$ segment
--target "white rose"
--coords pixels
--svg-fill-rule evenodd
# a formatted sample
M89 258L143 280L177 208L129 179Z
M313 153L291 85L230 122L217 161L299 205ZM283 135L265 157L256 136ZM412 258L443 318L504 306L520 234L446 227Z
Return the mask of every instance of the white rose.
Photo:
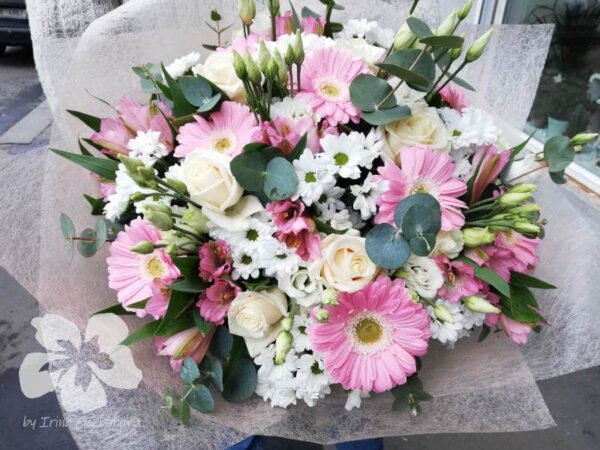
M422 108L418 107L413 109L410 117L393 122L384 126L384 139L385 143L383 156L400 164L400 155L402 148L421 145L428 146L435 150L442 152L448 152L448 132L443 122L434 108Z
M434 255L445 254L448 258L453 259L457 257L463 249L464 245L463 236L461 230L452 230L448 231L443 231L439 232L436 238L436 244L433 253Z
M278 279L278 287L291 298L296 300L299 305L308 308L320 303L323 289L322 282L311 274L307 268L301 267L298 271L282 277Z
M408 260L401 269L402 275L406 282L407 287L417 292L422 298L429 299L434 299L439 288L441 288L444 282L443 274L435 262L430 258L411 255Z
M368 44L364 39L356 38L351 39L343 39L335 41L337 47L342 50L351 55L352 57L361 59L368 63L372 70L376 71L377 69L374 65L375 63L380 62L385 52L383 48Z
M331 234L321 241L321 258L313 263L310 268L311 275L323 278L327 286L343 292L355 292L360 290L377 275L377 267L367 255L365 247L365 238L361 238L357 230L350 230L345 234Z
M210 54L203 64L200 64L192 68L192 73L205 77L219 87L230 99L238 102L245 103L245 90L242 82L237 76L233 64L233 53L229 51L218 51Z
M243 337L251 357L256 356L268 345L276 340L277 336L282 329L281 319L287 314L287 301L285 295L278 289L273 288L258 292L250 291L242 292L232 301L228 315L229 333Z
M182 164L182 180L185 184L192 200L200 204L206 209L211 209L223 212L228 208L236 204L240 199L243 193L243 189L236 181L230 170L230 157L221 153L210 150L195 150L186 156Z

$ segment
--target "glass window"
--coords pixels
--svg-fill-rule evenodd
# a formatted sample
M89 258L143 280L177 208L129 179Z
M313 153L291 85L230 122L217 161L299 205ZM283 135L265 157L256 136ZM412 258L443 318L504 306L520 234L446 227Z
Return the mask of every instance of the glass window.
M536 129L536 138L542 141L554 136L563 134L570 135L587 130L598 132L600 128L600 0L506 0L503 19L503 23L516 24L556 24L549 53L525 131L529 133ZM582 152L577 155L576 162L591 172L600 176L600 140L585 146Z

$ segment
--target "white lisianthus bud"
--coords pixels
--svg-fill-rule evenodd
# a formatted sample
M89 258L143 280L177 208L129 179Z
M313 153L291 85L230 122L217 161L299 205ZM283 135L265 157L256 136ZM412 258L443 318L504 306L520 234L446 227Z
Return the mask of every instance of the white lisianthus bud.
M298 65L302 64L304 60L305 55L303 43L301 34L299 29L297 30L292 44L295 57L295 61L294 62Z
M515 206L520 205L528 200L532 198L532 193L528 192L511 192L509 191L499 197L499 205L505 207Z
M496 314L500 313L500 309L496 307L482 297L478 296L468 296L463 299L463 303L469 310L480 313L492 313Z
M512 187L506 192L509 193L531 193L535 191L537 187L535 184L531 183L524 183Z
M258 56L258 66L262 73L266 75L267 70L269 61L272 59L270 54L266 46L265 41L261 39L259 43Z
M153 243L147 240L142 240L136 244L131 247L130 248L131 251L136 253L143 254L149 254L153 252L154 251L154 247Z
M239 16L244 25L248 26L252 25L254 19L256 14L256 8L254 0L239 0L238 5L238 10Z
M291 330L291 329L293 325L293 319L290 317L286 317L281 320L281 325L283 329L283 330L287 331Z
M470 63L476 60L482 55L485 50L494 31L494 29L490 29L476 40L472 43L467 52L465 59L466 63Z
M293 342L293 338L290 332L286 330L282 330L279 334L276 339L275 344L276 353L275 358L275 364L279 365L285 362L285 359L292 346Z
M580 133L576 135L571 139L571 144L575 146L578 145L584 145L598 138L598 133Z
M338 293L336 290L328 288L323 291L321 296L322 302L324 305L333 306L338 304Z
M404 23L400 28L394 39L392 46L393 50L397 52L398 51L403 50L408 48L412 45L416 38L416 37L410 29L407 23Z
M514 229L519 232L523 233L532 234L538 234L540 231L540 227L534 224L526 222L518 222L514 224Z
M434 35L438 36L442 36L451 35L455 29L458 23L457 11L455 10L447 17L439 25L434 32Z
M457 12L458 18L460 21L464 20L468 15L469 14L472 7L472 0L468 0Z
M280 13L280 4L279 0L268 0L267 3L267 7L270 15L273 16L278 16Z
M328 321L329 316L329 312L326 310L321 308L316 311L316 316L317 320L321 323L324 323Z
M168 244L165 248L165 251L171 256L176 256L178 251L178 247L176 243L170 243L172 244Z
M452 315L446 305L442 303L440 303L434 307L434 311L435 315L440 321L450 323L454 323L454 320Z
M201 209L197 208L192 205L189 205L187 210L183 212L182 218L183 222L193 228L200 233L208 233L209 228L208 225L208 218L204 214Z
M239 53L235 50L232 51L233 57L233 66L236 73L236 76L241 80L245 80L247 77L247 72L244 60Z
M470 227L462 230L463 240L465 246L471 248L482 246L480 245L490 244L494 242L496 238L496 233L490 231L488 227L483 228L481 227Z
M527 215L539 212L540 210L540 205L535 203L534 203L523 205L512 208L508 211L512 214L521 215Z

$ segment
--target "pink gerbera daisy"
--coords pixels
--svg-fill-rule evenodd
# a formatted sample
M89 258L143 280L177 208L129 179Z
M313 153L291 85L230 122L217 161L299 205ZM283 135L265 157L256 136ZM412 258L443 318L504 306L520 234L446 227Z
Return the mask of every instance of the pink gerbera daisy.
M458 198L466 192L468 186L462 181L452 177L455 167L449 155L437 152L428 147L408 147L401 150L401 169L392 161L388 161L378 169L380 176L374 177L380 181L385 180L388 184L388 189L380 195L377 201L379 211L375 219L375 223L394 223L394 211L399 202L410 195L418 193L426 193L432 195L439 202L441 210L441 230L446 231L463 228L464 222L464 217L460 209L466 207L465 203Z
M296 97L309 103L316 114L323 118L331 125L344 124L350 121L359 122L360 110L351 103L349 89L351 83L359 74L368 72L368 66L363 60L354 59L345 52L331 48L322 48L313 52L302 65L301 82L302 92Z
M210 114L210 121L198 115L194 116L195 121L180 127L177 139L179 143L175 150L175 156L183 157L195 150L200 149L212 150L232 156L236 156L242 152L244 146L252 141L252 137L257 125L254 116L247 106L236 102L226 101L221 106L220 110Z
M120 232L110 248L110 255L107 259L109 276L109 287L117 291L118 301L129 311L135 311L142 317L147 311L141 309L129 308L130 305L144 300L163 295L162 290L174 280L180 276L180 272L164 249L159 247L149 254L140 254L130 250L132 246L142 241L149 241L156 244L161 238L161 232L152 225L139 218L134 220Z
M358 292L340 294L338 306L326 307L330 314L327 322L321 323L315 320L308 328L307 332L315 351L323 356L326 370L331 376L334 382L339 383L346 389L357 389L363 391L383 392L406 382L407 377L416 371L415 356L421 356L426 353L431 332L428 314L422 306L413 302L402 280L398 279L392 281L386 277L381 277Z

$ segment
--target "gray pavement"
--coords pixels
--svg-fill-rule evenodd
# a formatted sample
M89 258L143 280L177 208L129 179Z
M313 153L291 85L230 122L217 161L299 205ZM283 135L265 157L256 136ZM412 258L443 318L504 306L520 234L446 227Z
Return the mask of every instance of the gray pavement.
M454 450L498 449L587 450L600 449L600 366L569 375L540 382L539 387L558 426L546 430L515 433L466 434L440 434L389 438L385 439L385 448L421 450L443 449ZM19 388L18 368L26 353L42 350L34 338L34 330L30 324L31 319L40 313L35 299L0 267L0 398L0 449L28 449L70 450L77 448L66 426L57 426L33 429L24 426L25 419L47 417L60 423L62 415L55 395L51 393L34 400L26 399ZM18 122L40 104L44 98L38 82L30 52L10 48L8 54L0 59L0 139L5 132L15 126L31 130L32 143L0 145L0 151L15 158L25 155L31 157L41 156L48 141L49 129L39 130ZM265 440L263 449L312 450L320 446L278 439Z

